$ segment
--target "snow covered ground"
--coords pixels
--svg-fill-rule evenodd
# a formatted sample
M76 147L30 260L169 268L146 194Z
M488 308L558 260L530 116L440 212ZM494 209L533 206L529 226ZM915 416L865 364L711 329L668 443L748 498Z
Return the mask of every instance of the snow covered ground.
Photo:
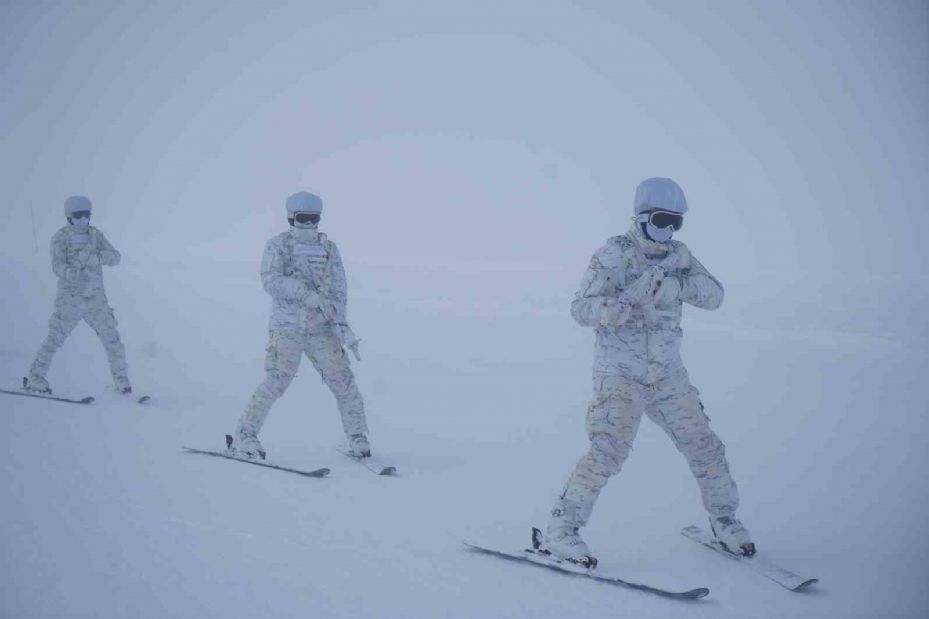
M314 617L923 617L929 614L929 540L923 524L929 507L927 399L921 385L928 373L925 281L822 281L798 284L792 274L767 274L750 281L727 281L727 300L720 312L685 311L685 360L727 450L744 502L740 513L765 555L821 583L803 594L792 593L678 535L683 525L705 523L694 482L669 441L646 420L624 471L606 489L585 535L606 568L659 587L710 587L710 596L699 602L676 602L463 551L463 537L522 547L587 444L582 425L589 389L592 334L572 322L567 307L584 264L566 264L564 270L498 262L455 262L409 257L355 262L349 252L350 314L362 342L363 361L354 366L367 403L373 448L402 471L398 478L378 478L333 450L341 438L335 404L308 364L273 410L262 437L273 461L298 467L332 467L330 478L315 480L181 452L181 445L219 449L261 377L269 301L257 281L260 241L227 260L181 257L174 263L128 252L121 267L106 272L109 296L121 325L136 391L155 399L145 408L111 392L102 347L82 324L56 357L49 378L56 393L98 396L97 404L83 407L10 396L0 396L0 616L13 618ZM6 318L0 341L0 377L7 388L15 387L44 334L55 286L44 253L0 257L0 312Z

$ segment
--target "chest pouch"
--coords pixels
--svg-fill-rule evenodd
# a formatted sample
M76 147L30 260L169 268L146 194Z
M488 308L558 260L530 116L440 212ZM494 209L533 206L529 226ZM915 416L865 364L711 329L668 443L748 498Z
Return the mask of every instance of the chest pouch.
M285 273L296 274L308 280L320 294L327 294L330 287L329 266L329 256L325 246L325 237L320 233L320 243L302 243L298 242L293 245L291 250L286 256Z

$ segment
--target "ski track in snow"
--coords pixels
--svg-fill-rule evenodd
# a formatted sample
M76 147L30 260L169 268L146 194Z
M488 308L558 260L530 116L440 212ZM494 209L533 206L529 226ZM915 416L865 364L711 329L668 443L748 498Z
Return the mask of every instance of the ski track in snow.
M372 293L391 272L371 265L351 270L350 314L363 343L363 362L353 364L367 403L373 450L404 473L399 477L377 477L331 450L341 432L334 402L306 360L288 393L276 405L261 437L274 463L302 468L330 467L332 476L319 480L183 453L180 445L219 450L261 377L269 302L256 279L256 263L205 261L185 271L132 261L106 274L109 296L120 323L136 391L154 395L153 404L143 407L109 393L104 351L86 325L79 326L55 359L48 379L58 394L97 396L96 404L79 406L15 397L0 397L5 442L0 452L2 527L0 531L0 617L619 617L916 617L929 610L929 543L921 525L929 504L925 481L926 399L914 391L929 369L918 342L861 327L779 332L776 306L752 325L742 321L755 289L730 285L725 308L715 315L685 309L684 359L727 451L742 497L741 516L772 561L821 581L802 594L792 593L680 536L681 526L705 523L697 490L683 461L659 430L645 419L624 472L607 485L585 535L605 569L654 586L678 589L709 586L709 598L686 603L572 578L464 551L460 540L472 538L513 548L528 544L530 527L543 525L552 500L585 447L584 424L593 336L570 321L567 297L536 312L502 298L478 311L455 312L427 298L453 299L487 273L460 273L452 287L408 301ZM20 292L0 299L0 310L13 319L0 352L0 378L14 388L44 334L53 295L53 279L42 255L32 260L1 258L0 289ZM520 280L541 298L554 299L544 272Z

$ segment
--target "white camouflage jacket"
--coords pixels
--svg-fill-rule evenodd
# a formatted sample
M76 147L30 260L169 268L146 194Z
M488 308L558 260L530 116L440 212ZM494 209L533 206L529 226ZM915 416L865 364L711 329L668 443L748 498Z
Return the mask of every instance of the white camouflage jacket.
M595 376L619 375L644 384L652 384L683 369L680 353L682 302L713 311L721 305L724 294L723 286L689 252L683 243L673 240L666 243L657 243L647 239L635 223L629 233L609 239L605 245L596 251L584 275L571 307L571 314L580 325L596 327ZM667 276L678 278L682 290L676 300L661 304L630 305L625 323L618 326L604 326L599 323L600 309L606 299L618 299L626 287L636 281L648 267L659 264L673 253L689 257L689 267L671 272Z
M265 247L261 268L261 279L264 290L272 297L272 309L269 324L270 331L294 331L308 333L322 330L332 323L343 324L347 321L347 287L343 263L336 244L328 239L324 233L293 228L270 239ZM317 291L325 307L321 310L308 305L306 299L310 291Z
M85 229L66 224L53 235L50 246L52 269L58 279L58 298L70 297L95 298L105 298L102 270L102 266L115 266L120 263L121 255L109 242L100 230L90 225Z

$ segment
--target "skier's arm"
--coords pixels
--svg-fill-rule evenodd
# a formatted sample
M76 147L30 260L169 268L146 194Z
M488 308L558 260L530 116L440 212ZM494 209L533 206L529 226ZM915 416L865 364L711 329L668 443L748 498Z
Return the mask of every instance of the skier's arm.
M605 248L601 248L593 255L580 283L571 306L571 315L580 326L595 326L599 325L601 307L615 290L612 280L612 270L605 265L601 259Z
M347 286L344 268L340 254L336 245L330 241L329 245L330 291L330 299L334 313L333 320L337 329L337 332L343 347L353 352L357 360L361 359L359 351L360 340L354 333L347 321Z
M681 286L680 300L702 309L715 310L721 305L724 297L724 290L722 284L708 272L706 268L695 258L691 256L689 268L679 274L682 286Z
M65 272L68 267L65 239L61 234L56 233L52 238L50 244L50 252L52 269L54 274L60 278L65 276Z
M329 241L329 263L331 283L330 288L330 297L335 313L335 318L337 323L347 323L347 283L343 263L338 249L335 243Z
M305 299L311 292L306 283L295 277L284 274L283 260L279 249L273 242L269 240L264 252L261 267L261 281L266 292L274 298L287 301L299 301Z
M111 245L102 232L95 230L96 236L96 247L101 265L113 267L119 264L121 260L121 254Z
M623 323L627 318L633 304L624 302L621 298L621 274L624 270L624 259L621 255L619 248L607 245L598 250L591 259L590 263L584 274L571 306L571 316L582 326L599 326L603 320L605 312L612 314L609 322ZM621 264L614 265L615 261Z

